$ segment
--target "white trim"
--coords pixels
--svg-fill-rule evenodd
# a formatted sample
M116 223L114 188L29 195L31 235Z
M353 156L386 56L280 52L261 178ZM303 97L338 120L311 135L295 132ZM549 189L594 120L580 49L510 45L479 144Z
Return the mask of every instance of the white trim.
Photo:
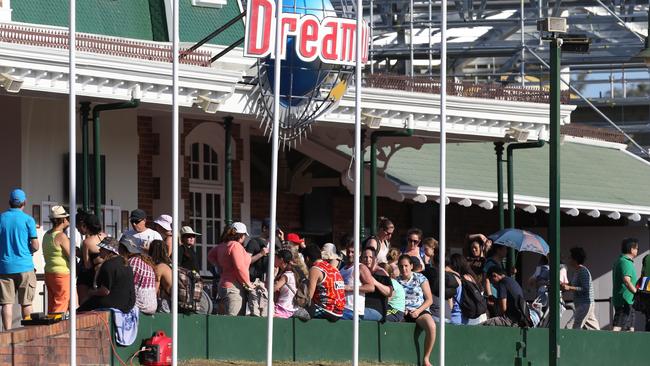
M200 7L217 8L221 8L227 4L227 0L192 0L192 5L195 6Z
M563 135L563 142L568 142L585 145L592 146L615 149L623 151L627 148L627 145L619 143L601 140L590 138L573 136L569 135Z

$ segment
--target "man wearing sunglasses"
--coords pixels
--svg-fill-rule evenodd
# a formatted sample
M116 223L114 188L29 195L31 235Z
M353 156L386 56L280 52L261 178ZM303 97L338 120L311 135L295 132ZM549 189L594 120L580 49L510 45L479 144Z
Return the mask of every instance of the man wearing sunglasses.
M138 247L141 251L147 251L151 242L155 240L162 240L162 236L156 231L151 229L146 226L146 214L144 210L136 209L131 212L130 221L132 229L124 232L124 235L129 235L135 238L137 242L136 243Z

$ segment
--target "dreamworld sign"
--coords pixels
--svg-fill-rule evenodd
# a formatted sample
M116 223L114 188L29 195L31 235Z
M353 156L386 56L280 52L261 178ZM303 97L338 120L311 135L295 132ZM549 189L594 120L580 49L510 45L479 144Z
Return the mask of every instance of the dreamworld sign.
M357 28L355 19L341 18L336 16L334 9L328 1L290 0L284 1L283 10L280 21L281 27L281 59L286 60L287 52L294 53L301 61L308 62L319 60L327 64L354 66L356 61L356 36ZM244 51L244 56L256 58L275 57L276 19L275 14L277 3L273 0L249 0L247 6L247 15ZM362 28L361 60L364 65L368 61L369 27L364 20ZM301 2L301 7L296 6L297 2Z

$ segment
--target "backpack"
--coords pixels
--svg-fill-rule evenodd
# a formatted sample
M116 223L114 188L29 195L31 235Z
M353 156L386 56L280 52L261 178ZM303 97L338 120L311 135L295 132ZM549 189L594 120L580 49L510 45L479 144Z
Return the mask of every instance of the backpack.
M454 274L461 282L462 288L459 306L463 315L470 319L474 319L487 312L487 304L485 299L482 294L478 285L473 282L465 280L464 278Z
M192 312L197 311L197 306L201 300L203 288L203 281L200 275L196 272L180 267L178 269L178 305L179 311Z

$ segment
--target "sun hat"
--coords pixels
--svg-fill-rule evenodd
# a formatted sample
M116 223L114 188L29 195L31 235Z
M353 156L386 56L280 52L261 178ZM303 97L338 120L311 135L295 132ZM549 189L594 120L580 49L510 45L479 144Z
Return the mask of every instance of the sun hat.
M237 234L244 234L249 235L245 224L240 222L235 222L232 224L232 228L234 228Z
M11 192L10 197L10 202L13 204L17 205L22 203L26 201L26 195L24 191L20 189L15 189Z
M196 232L189 226L183 226L181 229L180 236L189 235L201 236L202 234Z
M52 219L61 218L65 218L69 217L69 215L66 211L64 207L59 205L56 205L51 207L50 218Z
M294 233L290 233L288 234L287 235L286 240L292 243L297 245L302 244L304 243L304 239L299 236L298 234Z
M119 241L119 244L124 246L130 253L135 254L140 254L142 251L139 245L138 244L138 240L134 237L130 235L122 235L122 236Z
M107 236L98 244L98 247L106 250L116 254L119 254L119 243L115 238Z
M342 260L341 255L337 254L335 245L332 243L328 243L324 244L321 252L321 256L323 260Z
M168 215L163 214L158 217L158 218L154 220L154 223L159 225L167 231L171 231L172 229L172 217Z

